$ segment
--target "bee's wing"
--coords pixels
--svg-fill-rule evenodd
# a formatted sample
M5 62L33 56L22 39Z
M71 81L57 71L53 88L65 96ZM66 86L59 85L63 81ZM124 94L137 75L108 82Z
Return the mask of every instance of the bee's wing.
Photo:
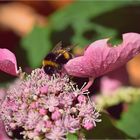
M59 54L56 58L60 57L62 55L66 52L68 52L72 50L73 48L77 46L78 45L69 45L71 46L67 46L66 48L63 48L63 52ZM71 57L74 57L71 53L69 53L73 56Z
M56 45L52 51L53 52L55 52L59 50L63 50L63 52L59 54L56 58L57 59L58 58L66 52L68 52L72 50L73 48L77 46L77 44L75 45L70 45L65 48L62 48L62 41L61 41L57 44Z
M76 48L77 44L73 45L70 45L65 48L66 51L71 51L75 46Z
M62 41L61 41L57 43L53 49L52 52L56 52L58 50L62 49Z
M56 52L58 50L65 49L63 50L69 51L73 49L73 48L77 46L77 44L73 45L69 45L69 46L63 48L62 45L62 41L61 41L57 43L53 49L52 52Z

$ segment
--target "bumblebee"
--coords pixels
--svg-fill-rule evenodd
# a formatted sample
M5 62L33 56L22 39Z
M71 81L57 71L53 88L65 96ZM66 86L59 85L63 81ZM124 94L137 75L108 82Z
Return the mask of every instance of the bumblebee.
M62 48L62 44L60 41L49 54L47 54L42 63L43 63L43 68L46 74L51 75L55 73L56 73L62 69L64 64L65 64L72 58L72 54L69 52L72 48L74 46L70 46L66 48Z

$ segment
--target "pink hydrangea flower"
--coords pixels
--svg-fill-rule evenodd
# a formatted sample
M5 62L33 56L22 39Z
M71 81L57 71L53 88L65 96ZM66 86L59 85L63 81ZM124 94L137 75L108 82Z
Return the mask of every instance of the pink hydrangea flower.
M90 92L83 92L81 88L80 90L77 85L71 81L67 74L63 74L57 73L56 75L50 76L47 75L42 68L33 70L31 74L27 76L22 79L20 79L11 86L9 88L6 92L6 96L1 105L0 110L0 116L3 121L6 128L6 132L12 136L10 137L15 137L14 133L18 129L20 137L16 137L18 139L31 139L35 137L55 140L64 139L68 133L75 133L82 128L89 129L88 127L84 127L83 120L87 118L91 119L92 127L89 128L95 127L96 122L98 122L99 113L94 109L96 109L94 103L89 102L88 93ZM43 87L47 87L47 90L43 90L43 93L40 89L45 88ZM56 84L57 91L52 89ZM98 116L95 115L95 112L98 113ZM60 84L61 82L61 86L57 86Z
M51 119L52 117L52 120L57 120L61 118L61 114L59 110L58 109L56 110L52 113Z

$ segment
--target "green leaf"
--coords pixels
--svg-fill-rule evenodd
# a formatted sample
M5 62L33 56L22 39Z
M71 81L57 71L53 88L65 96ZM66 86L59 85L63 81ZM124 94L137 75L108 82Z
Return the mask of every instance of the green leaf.
M49 29L37 27L35 27L31 33L24 38L23 38L21 43L22 47L26 53L28 60L29 66L33 68L34 68L42 64L43 63L41 63L46 54L50 51L51 47L50 41L48 40L47 39L49 35Z
M123 113L122 118L120 121L118 121L117 125L119 129L123 131L127 134L135 138L140 138L140 108L139 110L140 103L140 99L139 101L135 103L130 106L129 107L127 112Z
M78 140L78 138L77 134L68 133L66 137L67 137L67 140Z
M89 139L124 139L129 138L126 134L122 132L118 129L117 129L113 123L112 123L111 119L107 114L103 113L101 116L102 121L99 123L97 123L97 126L92 130L86 133L86 138Z

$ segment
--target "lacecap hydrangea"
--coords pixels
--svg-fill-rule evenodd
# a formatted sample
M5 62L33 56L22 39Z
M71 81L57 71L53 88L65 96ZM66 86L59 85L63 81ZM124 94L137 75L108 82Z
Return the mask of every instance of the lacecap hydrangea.
M45 139L58 140L65 139L68 133L75 133L79 131L83 128L89 130L96 126L96 122L100 121L99 117L99 113L96 111L94 103L90 101L88 97L89 91L82 91L82 87L80 90L75 83L71 81L68 75L63 73L58 73L52 76L48 76L43 69L38 68L32 71L31 75L24 76L24 78L18 80L7 90L7 94L1 106L1 117L4 123L7 134L12 138L25 139L36 139L34 140Z

